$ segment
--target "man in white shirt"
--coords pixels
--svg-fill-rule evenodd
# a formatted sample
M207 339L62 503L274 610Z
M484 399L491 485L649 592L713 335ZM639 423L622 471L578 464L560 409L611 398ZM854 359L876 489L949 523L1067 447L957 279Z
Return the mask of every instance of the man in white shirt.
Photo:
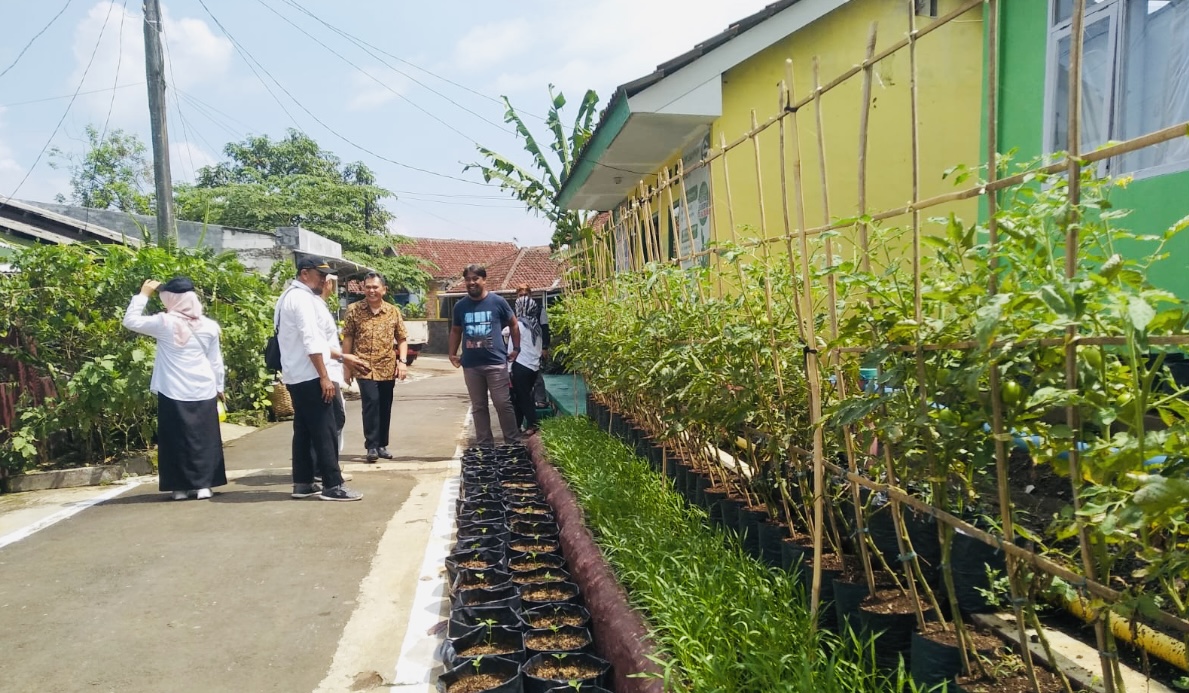
M282 379L291 395L294 411L292 452L293 498L304 498L317 496L324 500L351 501L363 499L361 494L344 487L338 460L337 424L334 413L336 386L326 365L332 359L350 364L354 372L365 373L371 369L366 362L352 355L342 353L332 321L323 320L320 313L326 310L321 293L331 268L324 259L304 255L297 263L297 278L282 295L276 310L278 338L281 353ZM315 470L322 472L323 488L314 483Z

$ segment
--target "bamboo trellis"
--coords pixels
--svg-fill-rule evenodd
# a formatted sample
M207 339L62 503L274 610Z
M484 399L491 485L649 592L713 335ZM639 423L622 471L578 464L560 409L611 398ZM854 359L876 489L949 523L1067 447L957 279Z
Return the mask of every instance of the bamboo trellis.
M859 532L864 521L859 501L861 489L888 494L899 530L901 504L929 514L939 522L1005 552L1015 613L1023 642L1026 621L1016 575L1020 564L1069 582L1085 593L1109 603L1119 602L1125 595L1096 580L1095 561L1083 520L1077 520L1082 573L1017 545L1007 478L1008 455L997 368L990 368L994 455L1003 531L990 533L923 501L897 485L896 468L888 456L886 485L858 474L852 430L843 430L848 467L826 462L822 437L822 374L833 372L845 397L845 383L837 366L842 358L865 351L860 347L835 348L818 354L808 239L835 231L855 230L863 269L869 270L869 223L910 216L914 315L922 319L921 214L927 210L963 200L985 199L990 247L1000 243L997 223L998 193L1027 183L1036 175L1066 174L1070 209L1078 209L1082 167L1189 135L1189 122L1180 123L1090 152L1081 152L1080 135L1084 0L1074 0L1070 53L1067 151L1059 159L1010 176L1000 176L997 123L999 64L1000 0L969 0L924 27L917 27L913 0L906 0L909 19L905 37L876 52L876 27L873 23L863 60L822 85L816 57L812 65L813 89L809 95L795 98L791 60L779 92L779 112L761 122L752 111L750 130L729 143L721 133L718 145L696 164L663 173L653 185L639 184L636 194L611 215L610 221L571 251L567 263L580 271L566 273L571 290L602 289L621 271L639 272L651 261L686 266L706 258L722 268L720 246L684 253L681 238L675 238L672 254L652 218L653 210L680 208L687 229L692 229L685 180L693 172L708 166L710 182L721 181L727 224L718 235L728 235L732 247L766 250L772 243L784 243L793 276L801 280L800 295L794 305L804 345L810 421L814 431L812 450L789 450L813 467L813 517L809 523L813 538L812 606L816 611L821 585L824 526L825 473L838 474L848 482ZM921 198L916 44L927 36L979 7L985 11L988 52L988 81L986 89L986 180L948 193ZM874 66L905 49L909 53L912 197L906 204L873 212L868 211L867 155ZM823 96L857 78L861 79L857 168L857 206L855 219L832 220L827 169L827 145L821 105ZM749 147L755 160L761 238L739 242L726 154ZM811 226L806 216L799 115L805 107L814 125L821 186L822 223ZM1068 327L1065 337L992 344L1000 350L1037 345L1064 349L1066 385L1071 390L1078 388L1076 357L1078 345L1123 345L1123 337L1079 334L1076 327ZM781 231L772 234L765 211L760 136L777 126L782 219ZM1106 693L1115 691L1117 660L1109 634L1109 609L1094 624ZM920 370L924 352L943 350L967 350L986 345L963 341L937 344L889 345L888 350L911 354ZM1071 216L1065 220L1065 277L1073 278L1077 265L1078 221ZM1077 446L1071 443L1068 454L1074 509L1080 508L1080 472ZM1157 612L1146 617L1162 627L1189 635L1189 622L1167 612ZM836 295L832 273L826 283L827 328L837 337ZM912 590L920 573L910 546L901 546L907 583ZM1152 345L1173 346L1189 344L1189 334L1151 337ZM870 590L874 591L866 542L858 543ZM1066 425L1077 431L1077 409L1066 407ZM988 293L997 294L996 273L991 271ZM825 242L827 263L834 262L829 235ZM689 444L683 454L696 457L701 446ZM922 378L918 406L928 407ZM768 286L765 309L771 323L771 292ZM784 381L776 362L776 383L783 393ZM619 252L623 239L629 240L630 255ZM1031 675L1032 662L1024 647L1025 660ZM648 299L640 295L642 311Z

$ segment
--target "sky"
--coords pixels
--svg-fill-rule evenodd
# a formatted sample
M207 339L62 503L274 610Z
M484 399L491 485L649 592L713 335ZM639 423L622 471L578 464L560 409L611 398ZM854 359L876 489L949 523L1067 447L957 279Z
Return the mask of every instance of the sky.
M174 181L191 181L197 169L223 160L222 147L252 135L284 136L289 127L302 130L345 162L362 161L377 174L378 184L395 194L384 203L396 216L392 231L409 236L510 241L529 246L549 243L550 225L464 166L479 160L478 144L530 166L530 160L505 117L501 96L507 96L539 139L547 139L543 121L550 83L570 101L569 121L587 88L600 94L600 111L617 86L637 78L763 7L772 0L505 0L501 2L381 0L163 0L171 168ZM51 166L55 147L65 155L85 153L85 127L126 130L150 142L144 65L142 7L140 0L6 0L0 8L0 197L52 202L56 194L69 194L69 171Z

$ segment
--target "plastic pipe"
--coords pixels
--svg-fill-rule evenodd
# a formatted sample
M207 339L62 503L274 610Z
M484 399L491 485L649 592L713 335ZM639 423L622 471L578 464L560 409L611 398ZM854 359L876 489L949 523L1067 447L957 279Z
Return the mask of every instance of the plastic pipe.
M1142 624L1135 623L1112 612L1109 622L1113 635L1184 671L1189 671L1189 659L1187 655L1185 643ZM1095 620L1095 613L1086 607L1086 602L1080 599L1063 598L1065 609L1089 624Z

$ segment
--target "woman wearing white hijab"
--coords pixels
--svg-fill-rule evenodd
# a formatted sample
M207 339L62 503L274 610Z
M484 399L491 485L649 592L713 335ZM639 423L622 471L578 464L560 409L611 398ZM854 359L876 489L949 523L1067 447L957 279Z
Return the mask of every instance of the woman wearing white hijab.
M227 484L218 415L217 402L223 398L225 372L220 348L220 329L217 323L203 316L203 309L190 278L176 277L163 285L155 280L146 280L126 310L122 324L129 330L156 338L157 348L150 388L158 397L158 466L160 491L172 492L172 500L184 500L192 495L200 499L211 498L211 488ZM151 297L157 288L166 312L146 316L144 312Z

